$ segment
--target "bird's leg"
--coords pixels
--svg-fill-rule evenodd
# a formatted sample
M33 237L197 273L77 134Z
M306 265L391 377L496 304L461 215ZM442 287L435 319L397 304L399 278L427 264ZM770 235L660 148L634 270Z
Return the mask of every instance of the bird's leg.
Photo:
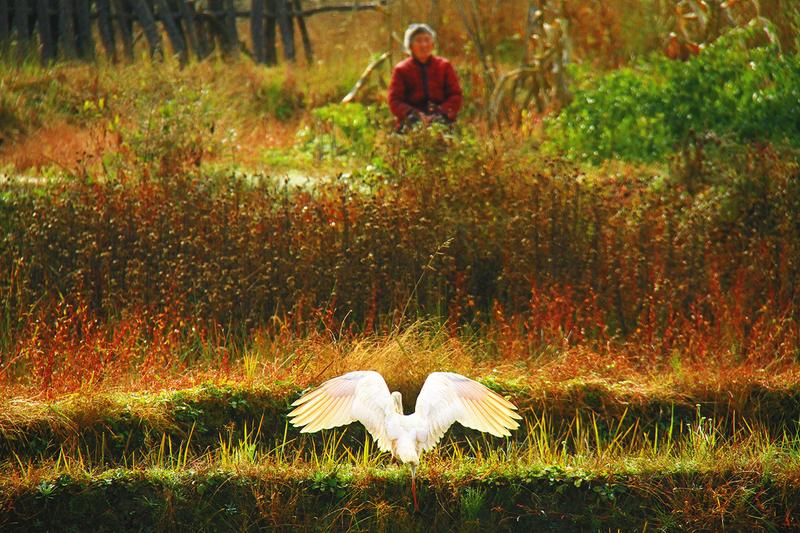
M412 496L414 504L414 508L415 512L419 512L418 499L417 501L416 488L415 478L416 468L412 463L411 467L411 473L412 477L411 484Z
M415 478L413 475L411 484L412 494L414 504L414 508L415 512L419 512L419 508L417 499Z

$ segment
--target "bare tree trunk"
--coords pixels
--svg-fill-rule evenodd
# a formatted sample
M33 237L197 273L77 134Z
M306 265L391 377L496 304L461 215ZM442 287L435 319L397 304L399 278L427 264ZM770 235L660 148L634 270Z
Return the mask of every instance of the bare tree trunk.
M76 4L77 36L77 41L81 57L85 59L95 60L95 44L91 26L90 0L77 0Z
M296 17L301 36L306 61L309 66L313 64L313 50L309 34L306 26L304 17L299 13L302 13L302 9L301 0L293 0L294 10L297 15Z
M566 65L569 61L569 55L570 47L568 31L568 21L564 11L564 5L561 1L559 11L554 28L558 32L555 44L556 48L554 57L553 70L555 81L555 94L559 110L565 106L571 101L573 97L569 89L566 70Z
M276 12L277 23L280 29L282 45L283 45L285 59L292 62L296 61L296 55L294 39L294 32L288 0L276 0L277 7Z
M75 20L74 13L74 0L59 0L59 36L61 53L64 58L70 59L74 59L76 55Z
M276 33L276 24L277 20L276 16L277 10L276 0L268 0L268 11L266 23L265 40L266 47L265 52L265 60L266 64L271 65L277 64Z
M159 55L163 58L163 48L161 38L157 28L153 14L145 0L132 0L131 3L135 15L143 29L146 38L150 47L151 52L151 56Z
M130 12L128 11L124 0L112 0L115 14L121 37L123 43L123 47L126 58L130 61L134 60L133 40L132 31L132 18Z
M529 0L526 16L526 25L524 49L523 65L529 65L531 58L531 40L534 34L535 33L540 34L542 33L541 29L543 22L543 13L538 0Z
M185 65L188 60L188 55L185 42L181 33L176 23L170 8L166 0L156 0L155 4L157 8L158 18L162 21L163 25L171 44L174 53L178 54L181 65Z
M114 32L111 17L111 10L109 0L96 0L98 19L98 26L100 37L107 54L112 61L116 62L116 43L114 37Z
M56 44L53 39L53 32L51 27L50 8L50 4L49 0L37 0L37 15L40 39L42 44L42 60L45 64L55 59L57 52Z
M529 0L526 15L526 25L523 46L523 56L519 66L520 70L530 66L531 62L531 43L534 32L539 33L537 30L541 27L543 20L542 12L539 7L538 0ZM513 81L512 94L516 94L519 89L523 86L526 80L533 77L532 75L519 75ZM526 99L526 105L532 96L531 92L529 92Z

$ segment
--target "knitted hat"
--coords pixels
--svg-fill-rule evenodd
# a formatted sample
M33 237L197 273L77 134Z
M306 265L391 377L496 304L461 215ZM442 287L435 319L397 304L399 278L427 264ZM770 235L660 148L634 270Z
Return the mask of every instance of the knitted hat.
M426 24L422 23L411 23L405 32L404 39L404 48L407 54L411 55L411 49L410 47L414 37L415 36L420 33L429 33L434 40L436 39L436 34L432 28Z

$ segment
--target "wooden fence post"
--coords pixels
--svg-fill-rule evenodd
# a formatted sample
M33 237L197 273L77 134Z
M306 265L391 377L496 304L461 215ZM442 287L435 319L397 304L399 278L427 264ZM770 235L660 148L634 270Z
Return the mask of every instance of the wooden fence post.
M91 26L90 0L77 0L76 4L77 26L77 41L79 48L80 54L82 58L91 60L95 59L95 44Z
M40 38L42 45L42 62L46 64L56 58L57 48L53 38L53 32L51 26L51 19L50 0L37 0L37 18Z
M174 52L178 54L181 65L185 65L188 60L188 54L186 48L186 44L180 31L173 17L173 15L166 0L156 0L157 12L159 18L162 22L167 34Z
M67 59L74 59L76 54L74 4L74 0L59 0L59 36L60 48L62 56Z
M13 42L21 60L36 47L41 46L41 58L44 63L60 58L97 60L96 30L105 54L115 63L119 58L117 32L121 41L121 52L132 62L135 58L134 28L137 36L144 35L151 55L164 57L165 47L161 32L166 34L172 51L178 55L182 65L187 62L193 50L200 60L219 46L225 56L236 56L243 49L237 29L237 19L249 17L254 60L261 64L276 64L278 32L285 59L295 63L297 54L294 31L299 31L307 64L313 64L313 48L306 21L307 17L315 14L336 11L375 9L389 1L341 3L318 5L304 10L302 0L251 0L248 11L237 11L235 6L245 4L243 0L203 0L206 9L197 9L196 4L199 0L0 0L0 49ZM294 27L295 17L298 30Z
M98 28L100 37L107 54L114 63L117 59L116 48L116 44L114 36L114 31L111 19L111 10L109 0L96 0L98 24Z
M215 44L219 46L224 56L228 56L230 52L230 44L222 20L224 16L224 7L223 0L208 0L208 11L206 15L207 25L210 35L211 48L213 49Z
M126 8L126 4L121 0L112 0L116 19L123 45L124 52L127 59L132 62L134 59L133 40L132 31L132 17Z
M253 54L256 62L261 64L266 63L266 46L264 41L265 7L265 0L252 0L251 11L251 37L253 49Z
M208 55L205 42L201 42L200 38L198 34L195 13L195 9L193 3L188 0L179 0L178 2L182 25L184 29L184 33L189 49L194 50L194 54L198 59L202 59Z
M313 50L309 34L305 22L305 20L302 14L302 9L301 0L293 0L293 5L301 36L306 61L309 66L313 64Z
M229 44L229 53L234 57L238 56L240 44L239 43L238 33L236 23L236 15L235 6L233 0L225 0L225 11L223 21L224 28Z
M9 19L10 13L10 9L9 2L12 0L0 0L0 50L10 40L10 23Z
M296 55L294 39L294 30L291 15L291 11L287 0L276 0L277 7L276 14L277 22L280 30L285 59L292 62L296 61Z
M148 5L145 0L131 0L131 4L137 19L142 27L149 44L151 52L151 57L157 55L163 57L163 50L161 38L156 25L154 17Z
M268 0L268 12L266 22L266 26L265 37L266 41L265 60L266 64L271 65L277 64L276 33L276 25L277 19L276 15L277 9L276 0Z
M207 56L213 54L217 48L218 42L221 39L218 26L209 15L209 11L207 9L201 18L198 10L197 24L196 27L198 38L198 42ZM210 2L214 0L207 0Z
M30 36L29 13L30 5L29 0L16 0L15 4L14 25L16 29L17 39L17 51L20 59L24 58L30 47Z

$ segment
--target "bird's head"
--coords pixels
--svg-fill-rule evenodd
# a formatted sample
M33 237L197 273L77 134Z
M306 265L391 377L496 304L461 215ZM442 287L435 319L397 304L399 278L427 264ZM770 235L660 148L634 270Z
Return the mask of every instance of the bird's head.
M397 442L395 450L395 456L403 463L412 465L412 468L416 468L420 459L419 452L412 441L407 439L403 439Z
M394 407L397 413L403 415L403 411L402 396L400 392L396 391L391 393L391 397L394 403Z

